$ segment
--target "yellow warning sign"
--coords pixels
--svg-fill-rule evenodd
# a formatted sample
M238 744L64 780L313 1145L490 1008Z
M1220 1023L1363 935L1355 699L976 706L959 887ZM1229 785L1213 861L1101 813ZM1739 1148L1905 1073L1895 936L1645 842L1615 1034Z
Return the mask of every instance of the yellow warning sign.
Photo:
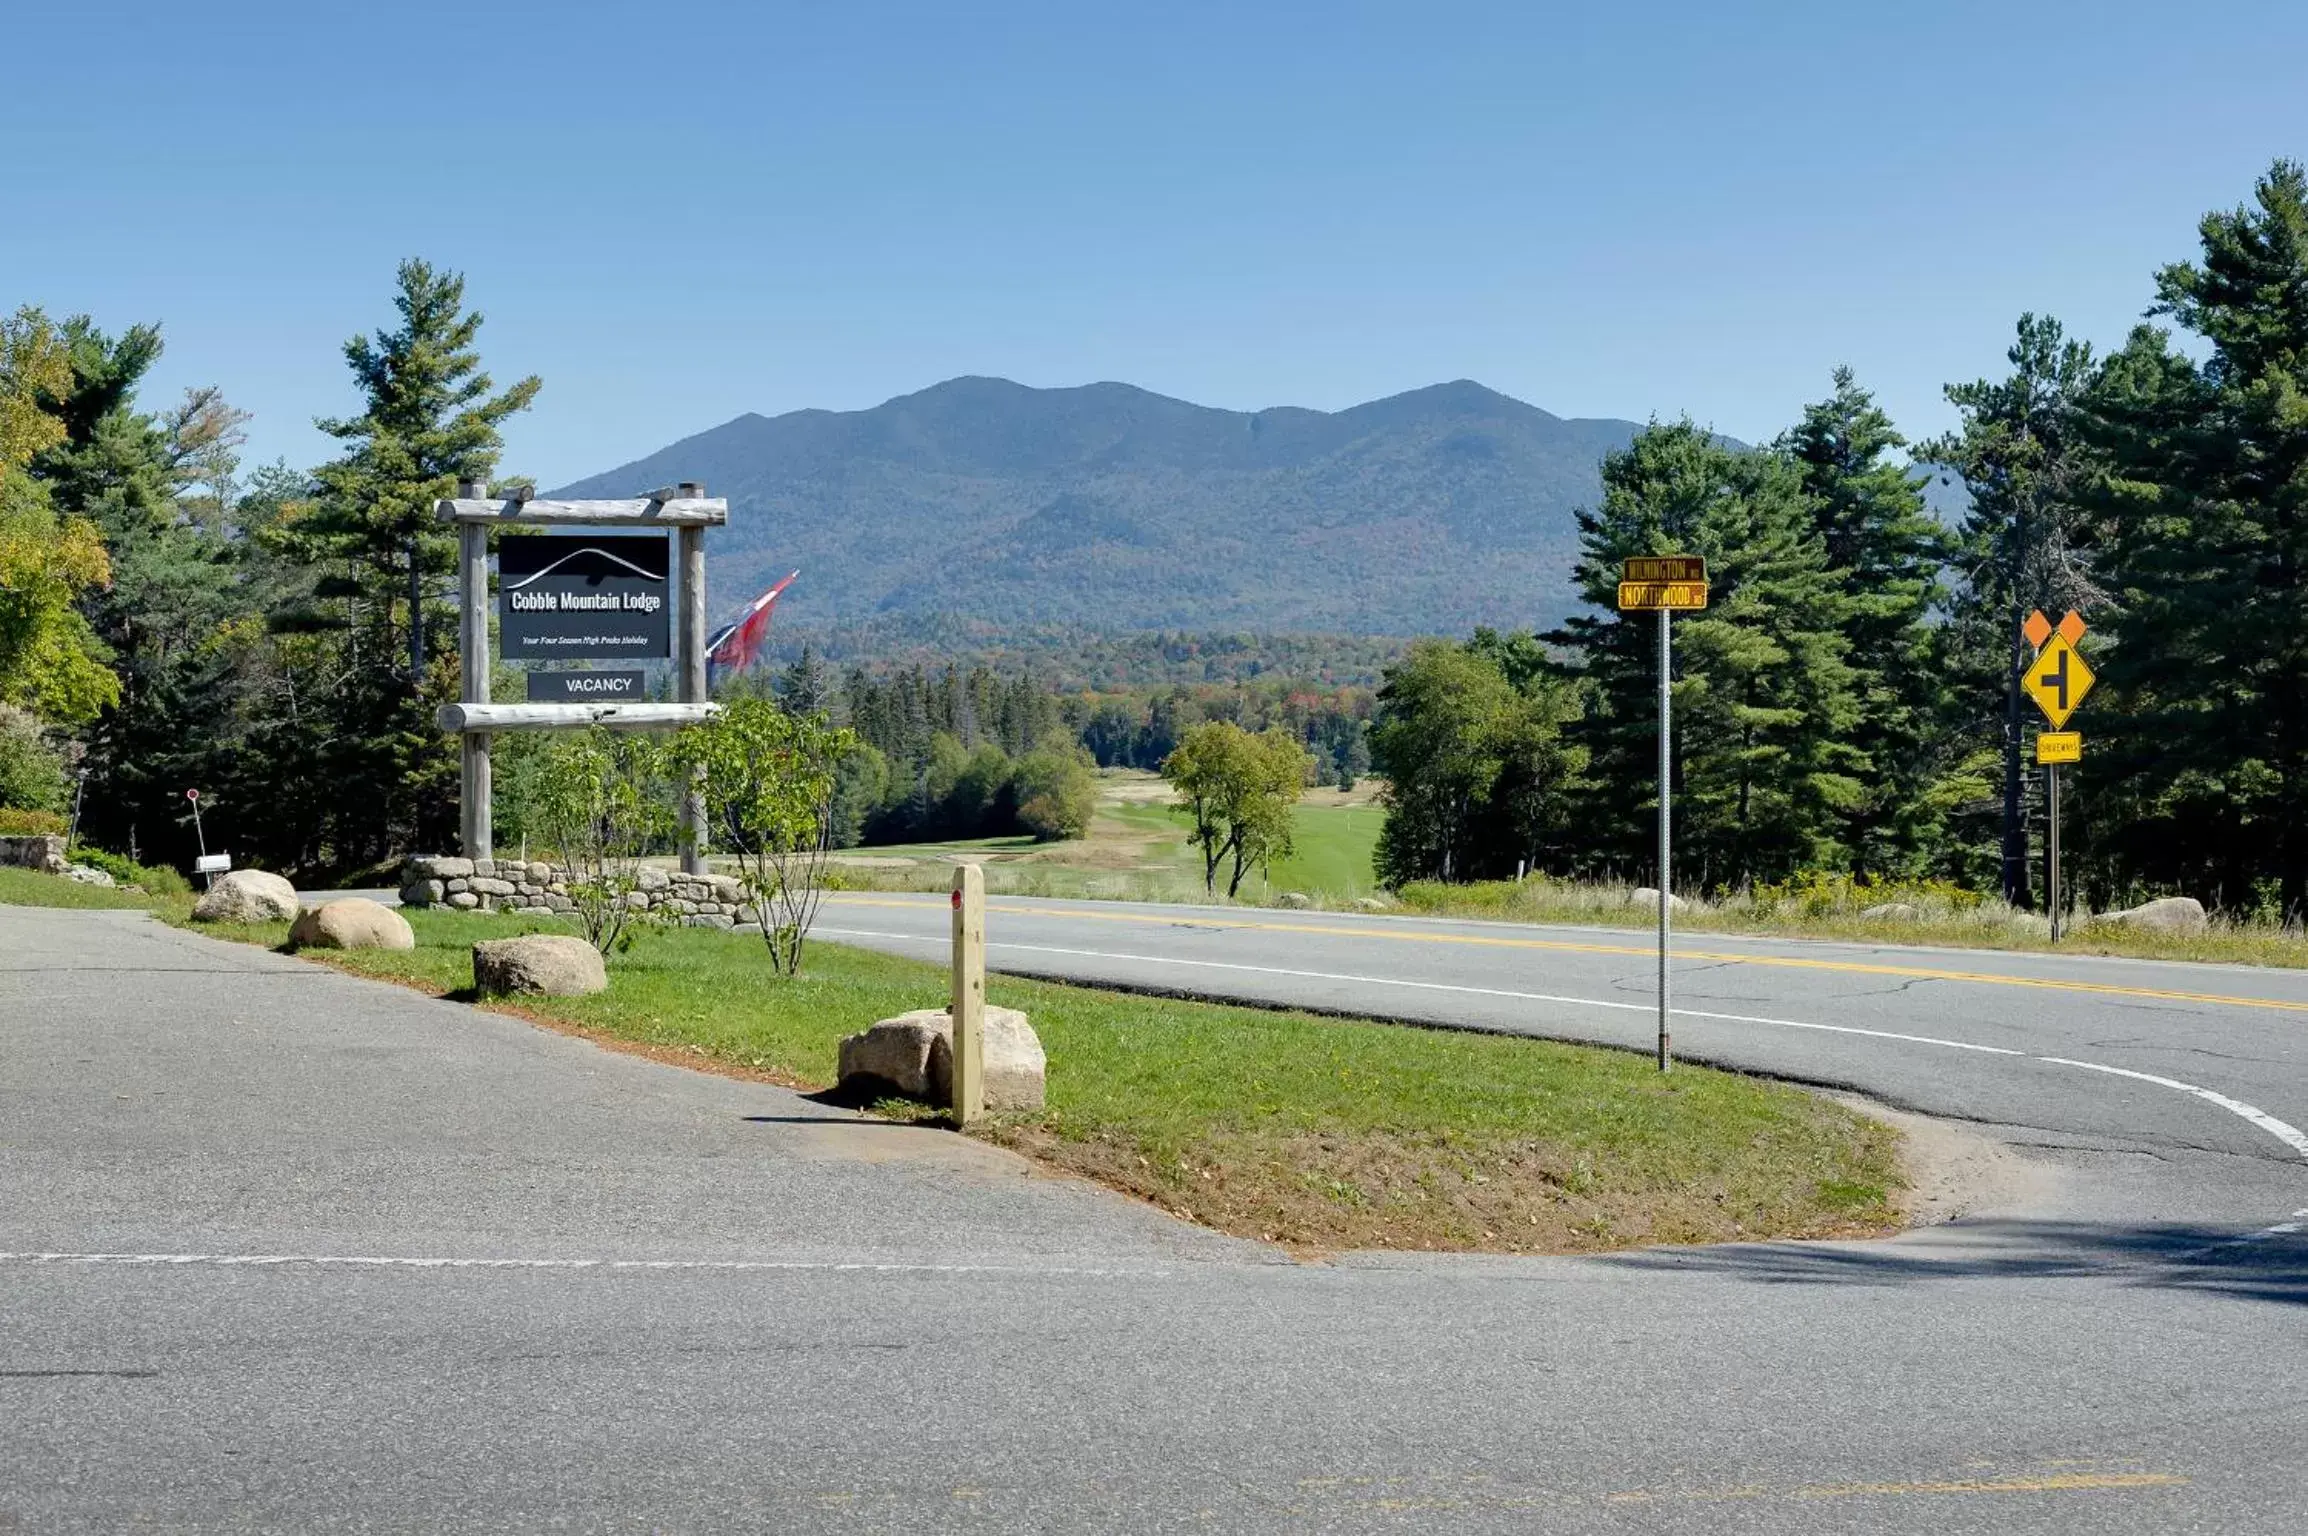
M2021 684L2057 732L2064 727L2097 679L2077 650L2065 630L2054 633L2028 666Z
M2039 733L2036 739L2036 762L2041 765L2080 763L2082 754L2082 735L2076 732L2049 731Z

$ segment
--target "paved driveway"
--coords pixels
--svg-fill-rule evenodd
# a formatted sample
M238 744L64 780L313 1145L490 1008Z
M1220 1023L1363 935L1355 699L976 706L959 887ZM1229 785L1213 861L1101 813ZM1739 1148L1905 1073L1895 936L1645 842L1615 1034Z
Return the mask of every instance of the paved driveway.
M942 1133L863 1123L781 1090L690 1073L296 961L172 932L139 916L0 908L0 1529L1105 1531L1760 1530L2292 1531L2307 1500L2308 1253L2284 1235L2238 1244L2233 1225L2178 1210L2186 1187L2285 1174L2230 1149L2137 1151L2067 1137L2063 1203L1882 1243L1669 1251L1604 1260L1364 1259L1312 1266L1192 1229Z

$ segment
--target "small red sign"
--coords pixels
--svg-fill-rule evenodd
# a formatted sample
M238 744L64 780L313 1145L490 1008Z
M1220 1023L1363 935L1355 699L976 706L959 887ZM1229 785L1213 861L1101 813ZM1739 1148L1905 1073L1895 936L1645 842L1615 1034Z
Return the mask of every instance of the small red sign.
M959 910L962 905L962 893L958 890L951 893L951 904L954 910Z

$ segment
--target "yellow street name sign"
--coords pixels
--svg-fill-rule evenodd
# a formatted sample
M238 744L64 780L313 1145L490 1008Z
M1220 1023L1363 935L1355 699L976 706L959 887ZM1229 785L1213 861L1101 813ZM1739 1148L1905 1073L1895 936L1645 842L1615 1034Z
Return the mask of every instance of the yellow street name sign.
M1618 608L1622 611L1703 611L1708 605L1708 584L1704 581L1643 581L1623 580L1618 587Z
M2040 733L2036 739L2036 762L2043 765L2080 763L2082 752L2082 736L2079 732L2049 731Z
M2062 729L2097 680L2065 631L2053 633L2023 674L2022 685L2056 731Z
M1685 555L1629 557L1623 563L1622 581L1626 583L1705 583L1709 580L1704 557Z

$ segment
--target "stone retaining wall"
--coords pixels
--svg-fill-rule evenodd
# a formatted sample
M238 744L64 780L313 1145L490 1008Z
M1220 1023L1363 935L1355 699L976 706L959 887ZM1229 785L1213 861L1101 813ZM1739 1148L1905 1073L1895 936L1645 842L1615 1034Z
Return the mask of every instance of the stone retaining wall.
M64 836L51 834L29 835L14 834L0 837L0 866L23 867L61 876L67 869L67 840Z
M404 868L401 901L407 907L445 906L456 909L548 916L574 913L577 904L568 896L568 872L544 861L474 860L444 856L412 858ZM739 880L721 875L695 876L646 867L639 872L639 889L627 894L627 904L658 919L696 927L730 928L757 920Z

